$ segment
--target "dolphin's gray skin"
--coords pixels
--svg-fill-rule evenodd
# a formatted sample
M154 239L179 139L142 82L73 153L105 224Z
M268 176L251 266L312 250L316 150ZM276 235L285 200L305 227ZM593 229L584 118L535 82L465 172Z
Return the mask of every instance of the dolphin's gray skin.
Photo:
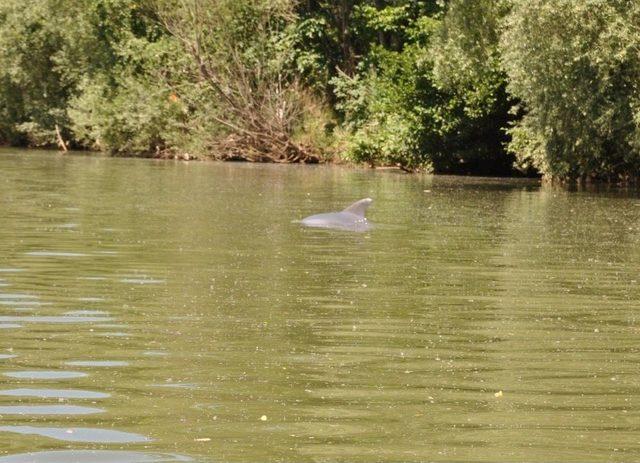
M365 217L366 208L374 201L370 198L365 198L354 203L342 211L319 214L310 216L305 218L301 221L302 225L310 227L336 229L349 231L362 232L370 230L372 226Z

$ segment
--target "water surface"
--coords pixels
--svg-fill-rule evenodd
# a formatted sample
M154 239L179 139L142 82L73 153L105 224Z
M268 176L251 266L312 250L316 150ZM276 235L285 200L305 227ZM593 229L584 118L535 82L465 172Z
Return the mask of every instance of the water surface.
M0 462L68 462L105 463L185 461L217 462L532 461L640 461L640 316L640 199L634 191L615 190L567 192L529 181L420 176L325 167L165 162L11 151L0 152L0 329ZM368 215L377 228L364 234L302 228L294 221L315 213L337 210L363 197L375 198Z

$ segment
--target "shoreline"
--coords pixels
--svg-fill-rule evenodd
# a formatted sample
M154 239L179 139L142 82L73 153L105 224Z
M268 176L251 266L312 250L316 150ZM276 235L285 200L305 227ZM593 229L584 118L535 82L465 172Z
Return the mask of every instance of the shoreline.
M562 180L546 178L541 176L507 176L480 174L438 173L419 171L410 172L397 166L372 166L343 161L330 160L311 163L298 162L294 163L262 162L254 162L236 159L228 159L224 160L206 157L175 155L154 155L146 156L124 155L114 155L103 151L77 150L64 151L51 147L37 147L33 148L8 146L0 146L0 152L16 152L47 153L63 157L92 157L108 159L123 159L187 163L206 163L225 164L279 166L315 167L322 166L373 172L386 172L411 176L432 176L438 178L453 177L467 181L480 180L500 182L501 181L521 181L528 184L534 184L564 191L581 191L636 190L640 191L640 177L624 181L617 181L593 179Z
M396 173L406 175L427 175L437 177L455 177L471 179L520 180L533 182L563 190L576 191L586 191L603 188L640 189L640 177L636 178L617 181L611 180L586 178L569 180L548 178L540 176L510 175L512 176L484 174L440 173L427 172L419 170L409 171L397 166L371 166L364 163L360 164L342 160L338 161L330 159L317 162L297 162L293 163L263 162L254 162L243 159L216 159L212 157L202 157L185 154L172 154L168 153L143 156L116 154L100 151L72 149L66 152L56 147L21 147L2 145L0 151L33 152L48 153L63 156L81 156L120 159L137 159L191 163L194 162L211 163L259 165L317 166L332 166L348 169Z
M191 155L187 153L182 154L170 153L151 154L143 156L137 155L113 154L103 151L98 151L78 149L72 149L65 151L53 146L49 147L29 147L2 145L0 150L5 151L10 150L49 153L65 156L92 156L117 159L139 159L181 162L189 163L194 162L212 163L277 165L302 166L333 166L351 169L359 169L372 171L391 172L409 175L431 175L439 177L447 176L467 178L514 179L530 180L539 182L544 181L542 177L538 176L512 175L495 175L479 173L436 173L423 170L408 170L399 166L372 166L365 163L358 163L342 160L328 159L315 162L276 162L254 161L243 159L217 159L213 157Z

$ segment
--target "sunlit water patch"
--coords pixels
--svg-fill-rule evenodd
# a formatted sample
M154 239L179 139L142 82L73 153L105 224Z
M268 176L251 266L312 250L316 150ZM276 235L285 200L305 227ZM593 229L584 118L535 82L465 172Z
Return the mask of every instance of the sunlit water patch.
M143 355L153 357L164 357L169 355L169 353L162 351L147 351L143 352Z
M21 294L1 293L0 291L0 299L22 300L23 299L38 299L39 297L35 295L25 294Z
M0 463L172 463L193 461L190 457L172 454L158 454L124 451L92 450L61 450L59 451L39 452L29 453L0 457Z
M122 332L98 332L100 333L95 333L99 336L109 338L121 338L128 337L132 336L128 333Z
M2 299L0 302L0 306L14 306L29 307L27 306L36 307L50 305L53 303L39 301L18 299L16 300L6 300Z
M4 376L14 378L20 379L43 380L69 379L85 377L89 374L82 372L55 370L46 371L44 370L37 370L35 371L15 371L2 373Z
M62 316L0 316L0 323L9 323L13 322L28 323L49 323L53 324L64 323L73 324L92 323L109 321L113 318L101 316L82 316L64 315Z
M118 281L124 283L137 284L142 285L146 285L165 284L166 280L157 279L149 278L123 278Z
M149 386L154 387L164 388L175 389L186 389L190 390L197 389L198 385L190 383L179 383L167 382L169 383L157 384L152 384Z
M153 439L137 434L108 429L92 428L41 427L29 426L0 426L0 432L6 432L27 435L37 435L53 439L69 442L108 443L140 443L149 442Z
M66 251L32 251L25 253L27 256L42 257L61 257L65 258L80 257L86 257L90 255L86 253Z
M105 410L98 408L73 405L17 405L13 406L0 406L0 415L28 415L32 416L41 415L85 415L99 413L103 413Z
M125 361L105 360L88 360L84 361L69 361L64 363L69 366L92 367L103 367L107 368L112 367L121 367L128 366L129 362Z
M75 310L71 311L67 311L62 315L69 316L108 316L109 312L98 310Z
M23 397L51 398L64 399L100 399L109 398L111 395L107 393L94 391L70 389L47 389L25 388L18 388L16 389L0 390L0 396Z

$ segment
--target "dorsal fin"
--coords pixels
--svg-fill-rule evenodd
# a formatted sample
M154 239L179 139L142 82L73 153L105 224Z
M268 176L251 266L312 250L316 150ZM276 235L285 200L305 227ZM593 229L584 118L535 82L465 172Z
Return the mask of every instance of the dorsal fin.
M364 218L366 210L373 201L371 198L364 198L354 203L343 210L342 212L350 213L358 216Z

